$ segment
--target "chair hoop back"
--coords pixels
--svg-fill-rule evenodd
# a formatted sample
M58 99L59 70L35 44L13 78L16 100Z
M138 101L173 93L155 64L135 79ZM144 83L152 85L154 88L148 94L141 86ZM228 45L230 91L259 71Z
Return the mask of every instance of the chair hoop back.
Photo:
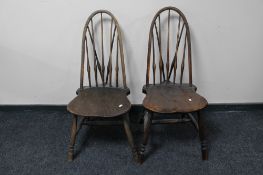
M178 80L182 85L183 81L183 77L185 68L189 69L188 70L188 83L192 86L192 73L191 50L191 43L189 26L185 16L180 10L174 7L166 7L159 10L154 17L151 24L149 35L148 45L147 64L146 81L146 85L158 83L157 80L157 76L159 73L159 82L171 81L174 83ZM150 80L151 69L152 67L152 80ZM180 70L176 68L178 68L179 63L181 63ZM185 63L187 61L188 65L186 68ZM180 73L180 77L176 75ZM160 19L163 17L163 20ZM186 56L188 59L186 60Z
M87 20L83 32L82 42L81 61L80 85L80 89L83 89L85 81L85 74L88 78L88 86L91 87L105 86L114 87L119 87L121 83L124 88L127 88L126 79L124 59L123 46L121 32L119 24L117 20L112 13L106 10L97 10L90 15ZM122 76L119 80L119 68L121 71Z

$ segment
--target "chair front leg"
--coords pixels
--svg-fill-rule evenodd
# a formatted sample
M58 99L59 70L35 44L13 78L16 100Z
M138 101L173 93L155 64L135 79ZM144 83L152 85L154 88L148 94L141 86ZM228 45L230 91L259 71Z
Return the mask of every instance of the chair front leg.
M203 118L200 113L200 111L197 112L198 118L199 132L199 136L201 143L202 161L203 160L208 160L208 144L206 136L207 135L206 130L205 126L204 128Z
M136 162L141 163L141 159L135 146L133 136L131 131L130 126L129 114L128 113L124 115L123 120L125 132L130 146L132 150L133 158L134 158Z
M144 131L143 142L141 146L140 153L142 155L144 154L146 145L147 145L150 132L150 129L152 121L152 112L148 113L150 112L146 111L144 117Z
M71 135L69 147L68 152L68 161L72 161L73 160L74 152L74 148L77 132L77 122L78 116L73 114L73 117L71 131Z

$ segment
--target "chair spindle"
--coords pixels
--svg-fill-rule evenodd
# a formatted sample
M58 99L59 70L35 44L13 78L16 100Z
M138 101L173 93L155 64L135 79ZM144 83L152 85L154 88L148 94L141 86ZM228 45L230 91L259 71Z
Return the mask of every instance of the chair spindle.
M86 53L87 57L86 55L87 59L87 69L88 75L89 87L91 87L91 77L90 72L91 74L90 70L89 55L88 49L88 45L87 41L88 43L87 38L85 35L85 43L86 49Z
M102 75L101 79L102 77L102 82L103 86L105 86L104 77L105 66L104 63L104 46L103 39L104 41L103 34L103 17L102 12L100 16L101 16L101 50L102 62L101 75L102 73L101 77Z
M156 70L155 55L155 50L154 37L152 37L152 46L153 60L152 66L153 72L153 83L155 86L155 78Z
M185 38L183 52L183 56L181 66L181 73L180 80L180 84L182 84L184 69L185 55L186 49L187 37L185 34Z
M169 61L170 53L169 55L170 45L170 38L169 40L170 36L170 9L168 12L168 26L167 41L167 55L166 70L167 74L165 75L167 75L167 79L168 79L169 69Z
M116 80L116 87L120 86L118 84L118 79L119 65L119 60L118 62L119 56L119 36L117 36L117 46L116 61L116 65L115 69L116 77L115 76Z

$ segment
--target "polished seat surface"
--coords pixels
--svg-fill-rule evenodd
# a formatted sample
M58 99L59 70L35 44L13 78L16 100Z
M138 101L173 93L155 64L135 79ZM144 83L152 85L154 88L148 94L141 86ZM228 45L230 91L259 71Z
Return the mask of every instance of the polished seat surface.
M76 115L82 116L95 117L112 117L121 115L129 111L131 107L131 105L128 99L126 93L128 93L124 90L119 88L111 88L103 87L97 88L99 87L93 87L95 88L90 88L80 91L79 90L78 96L73 99L68 105L67 107L68 111Z
M168 113L183 112L181 113L197 111L206 107L208 103L207 103L206 99L195 92L195 86L183 85L164 84L160 84L158 85L152 85L144 88L146 95L146 96L143 101L143 104L145 108L151 111L161 113Z

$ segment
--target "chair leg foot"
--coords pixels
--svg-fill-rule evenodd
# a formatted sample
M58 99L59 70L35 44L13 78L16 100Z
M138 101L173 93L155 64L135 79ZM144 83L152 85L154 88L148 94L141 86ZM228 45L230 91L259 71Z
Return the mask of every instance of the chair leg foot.
M130 127L129 115L127 114L126 114L123 119L125 132L126 133L129 144L132 150L132 152L133 158L135 162L139 163L143 162L141 160L141 157L139 153L138 152L137 148L135 146L132 133Z
M149 113L147 110L144 116L144 133L143 142L140 147L140 154L143 160L145 152L147 143L148 143L149 133L150 135L150 130L152 119L152 113Z
M72 148L69 148L68 153L68 158L67 156L68 161L73 161L74 150L73 146Z
M145 155L146 145L145 144L141 144L139 149L140 159L141 157L141 162L142 164L145 160Z
M197 112L198 118L199 133L200 143L201 141L201 146L202 160L208 160L208 143L206 137L206 130L204 126L203 121L201 116L200 111Z
M144 155L145 150L146 146L147 145L141 144L140 149L141 150L139 150L141 155Z
M71 135L69 147L68 152L68 158L67 156L68 161L73 161L74 155L74 148L77 132L77 117L78 116L74 115L73 116L71 131Z
M201 148L202 156L202 160L208 160L208 148L207 141L203 140L201 143Z
M208 150L202 150L202 160L208 160Z
M142 164L143 163L141 154L139 152L137 148L133 148L132 150L133 154L133 158L136 163Z

